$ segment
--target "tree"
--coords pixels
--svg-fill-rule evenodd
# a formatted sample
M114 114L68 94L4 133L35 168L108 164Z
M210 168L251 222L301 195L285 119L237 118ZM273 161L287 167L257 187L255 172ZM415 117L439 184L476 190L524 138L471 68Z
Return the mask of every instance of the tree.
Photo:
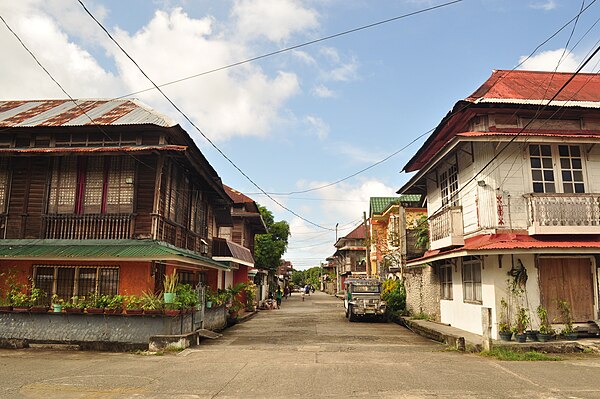
M304 286L305 284L305 276L303 271L299 270L293 270L292 273L291 280L294 285L299 286Z
M268 211L265 206L258 205L260 213L266 225L268 233L255 236L255 262L258 267L274 270L280 265L280 261L287 248L290 231L289 224L285 221L279 221L275 222L272 212Z
M316 287L320 287L320 283L321 271L322 273L321 267L317 266L308 269L304 271L305 279L306 283L310 284Z

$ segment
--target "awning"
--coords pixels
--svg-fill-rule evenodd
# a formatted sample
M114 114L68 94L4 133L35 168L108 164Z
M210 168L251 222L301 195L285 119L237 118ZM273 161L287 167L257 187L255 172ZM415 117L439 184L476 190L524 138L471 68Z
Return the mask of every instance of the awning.
M251 267L254 267L254 260L250 250L247 248L234 242L220 238L213 238L213 260L221 262L232 262Z
M527 234L489 234L467 238L463 246L446 250L427 251L424 256L407 262L407 267L417 266L436 261L460 257L476 255L523 254L596 254L600 253L600 236L594 235L578 237L574 241L573 236L557 235L551 235L535 237Z
M19 260L88 261L174 261L198 267L203 267L224 270L230 269L227 265L201 255L193 251L177 247L164 242L152 240L70 240L58 239L54 240L36 239L26 239L22 240L0 240L0 260Z

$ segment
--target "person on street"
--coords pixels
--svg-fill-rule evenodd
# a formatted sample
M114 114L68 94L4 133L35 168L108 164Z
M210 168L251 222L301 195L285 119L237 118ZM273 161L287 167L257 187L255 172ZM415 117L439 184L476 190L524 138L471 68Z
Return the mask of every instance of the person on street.
M286 285L284 289L284 297L286 300L289 294L290 296L290 289L288 285Z
M282 287L278 287L276 293L276 297L277 309L281 309L280 308L282 302L283 292L281 288Z
M304 290L305 295L309 295L310 297L310 285L308 284L306 284Z

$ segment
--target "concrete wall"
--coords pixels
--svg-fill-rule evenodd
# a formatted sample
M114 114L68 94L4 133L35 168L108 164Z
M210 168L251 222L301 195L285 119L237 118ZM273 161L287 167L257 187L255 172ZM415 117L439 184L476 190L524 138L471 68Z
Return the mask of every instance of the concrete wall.
M78 344L89 348L111 350L118 350L148 347L149 337L157 335L176 335L189 333L199 327L201 311L194 314L188 314L172 317L161 315L111 315L101 314L49 313L38 314L32 313L0 313L0 346L6 346L7 342L19 341L37 343L55 343ZM226 327L227 321L227 310L222 306L214 309L206 309L204 316L204 329L220 330Z
M407 296L406 300L407 310L412 314L422 313L428 315L432 320L440 321L440 292L439 279L432 266L425 265L404 270L403 278Z

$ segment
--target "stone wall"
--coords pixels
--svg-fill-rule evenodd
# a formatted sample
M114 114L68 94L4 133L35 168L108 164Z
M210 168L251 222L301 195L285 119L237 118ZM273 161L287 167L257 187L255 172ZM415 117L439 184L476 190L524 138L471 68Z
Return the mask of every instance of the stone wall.
M204 317L203 328L208 330L217 331L224 329L227 325L228 312L225 306L220 306L213 308L209 309L205 309Z
M424 314L433 320L440 321L440 292L439 279L433 267L427 265L416 267L405 269L403 276L407 297L406 299L407 309L411 314Z

